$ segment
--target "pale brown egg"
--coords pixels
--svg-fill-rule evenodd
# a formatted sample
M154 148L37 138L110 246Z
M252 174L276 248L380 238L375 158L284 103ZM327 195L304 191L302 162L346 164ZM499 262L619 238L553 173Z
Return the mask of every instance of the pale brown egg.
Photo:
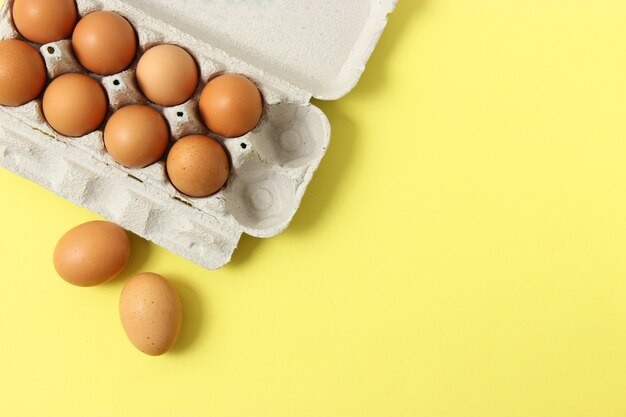
M34 43L43 44L61 40L69 37L75 27L78 16L75 0L15 0L12 9L14 23L17 29L23 37Z
M230 138L242 136L255 128L259 122L262 114L263 104L261 93L254 83L244 76L236 74L225 74L212 79L205 87L201 95L199 106L203 121L210 130L220 136Z
M183 138L176 142L169 152L166 165L169 178L173 185L184 194L194 197L206 197L219 191L227 181L230 169L229 158L223 146L212 138L202 135L192 135Z
M116 277L127 265L131 250L130 241L125 231L113 223L102 221L93 221L78 226L70 230L59 240L54 251L53 262L57 273L66 281L76 286L89 287L104 283Z
M32 46L25 42L18 40L4 40L0 42L0 105L7 106L20 106L29 102L36 98L40 94L44 87L46 80L46 70L43 58Z
M58 132L64 135L74 137L82 136L97 130L104 120L107 112L107 100L104 90L96 80L84 74L72 73L62 75L51 82L44 94L43 101L43 113L50 126Z
M176 45L159 45L148 50L139 60L136 75L138 84L141 90L150 101L163 106L174 106L185 102L191 98L198 85L198 71L196 62L186 50Z
M104 132L104 140L107 151L117 162L125 166L135 168L143 168L156 162L165 154L169 141L169 128L164 118L158 111L147 105L129 105L116 111L107 122Z
M89 14L80 20L76 26L72 39L74 51L79 62L89 71L102 75L111 75L122 71L129 67L135 57L137 49L137 39L132 25L123 17L115 13L106 11L98 11Z
M120 298L119 309L121 321L126 334L133 345L145 354L156 356L164 354L173 347L180 332L182 321L181 303L176 290L168 280L158 274L150 273L143 273L137 275L127 282L122 291Z

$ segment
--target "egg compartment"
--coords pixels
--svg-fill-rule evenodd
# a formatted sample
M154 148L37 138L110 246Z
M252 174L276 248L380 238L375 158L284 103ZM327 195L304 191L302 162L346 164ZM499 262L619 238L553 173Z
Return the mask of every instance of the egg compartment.
M229 0L187 0L180 2L165 0L76 0L80 16L99 10L113 11L128 19L135 29L139 44L138 53L132 66L121 73L105 77L89 74L99 81L107 93L111 112L131 103L147 103L136 84L135 71L138 60L148 48L161 44L176 44L191 53L199 67L201 81L193 98L179 106L167 107L153 106L162 112L169 124L173 142L189 134L208 132L199 115L198 100L207 80L221 73L237 73L247 76L259 87L264 99L264 114L257 128L243 137L232 139L217 138L229 152L233 168L225 189L208 198L192 198L179 193L169 182L163 160L143 169L130 169L119 165L106 153L101 130L80 138L63 137L48 126L41 113L41 98L18 108L0 107L0 165L198 264L210 269L219 268L229 261L242 233L260 237L273 236L285 229L295 214L306 189L328 146L331 129L324 114L309 102L311 97L336 99L348 92L356 83L395 5L396 0L306 0L301 3L283 2L233 2ZM74 56L69 39L39 46L51 79L68 72L85 72ZM0 39L21 38L11 23L12 0L5 0L0 11Z

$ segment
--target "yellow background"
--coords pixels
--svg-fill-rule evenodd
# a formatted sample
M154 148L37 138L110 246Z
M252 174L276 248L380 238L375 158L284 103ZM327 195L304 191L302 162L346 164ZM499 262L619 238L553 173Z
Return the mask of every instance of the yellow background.
M626 415L626 8L624 0L401 0L358 87L346 99L317 104L327 113L334 129L332 144L289 230L267 241L244 237L231 265L217 272L207 271L133 236L134 258L125 275L99 288L81 289L67 285L52 271L51 254L57 239L66 230L95 216L6 171L0 171L0 417L31 416L397 417L401 416L458 417L615 417ZM161 358L144 357L127 342L117 315L118 294L127 277L146 269L172 278L181 294L186 312L182 337L174 351Z

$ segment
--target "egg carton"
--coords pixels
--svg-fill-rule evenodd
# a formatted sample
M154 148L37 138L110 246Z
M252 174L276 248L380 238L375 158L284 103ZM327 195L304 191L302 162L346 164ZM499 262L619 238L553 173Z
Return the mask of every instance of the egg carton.
M299 207L302 197L329 145L331 126L322 111L310 103L310 98L337 99L350 91L358 80L387 22L387 15L395 8L396 0L304 0L297 2L282 0L187 0L173 2L169 0L76 0L81 17L96 10L114 11L124 17L135 27L139 44L137 58L127 71L104 77L91 74L106 90L110 106L109 115L118 108L134 103L148 103L135 82L136 60L150 47L160 44L175 44L183 47L193 55L200 69L201 81L195 94L188 102L175 107L158 107L169 123L173 142L189 134L209 134L221 142L229 153L233 167L225 189L208 198L191 198L177 191L168 180L164 160L142 169L126 168L116 163L104 149L102 129L80 138L70 138L59 134L46 123L41 108L41 97L21 107L0 107L0 166L34 182L205 268L217 269L229 262L242 233L257 237L272 237L285 230ZM264 114L257 128L240 138L226 139L210 134L199 118L198 99L207 81L220 73L241 73L257 84L264 98ZM69 39L38 46L45 61L49 80L68 72L86 72L75 59ZM0 39L22 38L14 27L11 16L12 0L5 0L0 10Z

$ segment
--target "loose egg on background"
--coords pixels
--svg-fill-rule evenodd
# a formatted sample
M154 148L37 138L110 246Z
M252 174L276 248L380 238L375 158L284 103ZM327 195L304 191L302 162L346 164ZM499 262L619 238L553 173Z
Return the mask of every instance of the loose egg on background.
M72 39L74 51L79 62L89 71L102 75L111 75L122 71L129 67L134 59L137 51L137 39L132 25L123 17L115 13L106 11L98 11L89 14L81 19L76 26Z
M75 27L78 16L75 0L15 0L12 9L14 23L17 29L23 37L32 42L40 44L44 44L64 39L70 35Z
M191 135L181 139L174 144L168 155L166 164L168 176L173 185L181 192L192 197L207 197L219 191L227 181L230 169L229 158L223 146L215 140L207 136L201 135Z
M173 106L181 104L190 99L197 87L199 79L197 65L193 57L184 49L175 45L159 45L148 50L139 60L136 75L138 84L141 90L150 101L163 106Z
M122 325L129 339L135 347L144 353L153 356L162 355L172 348L180 332L182 321L181 303L175 288L162 276L152 273L142 273L134 277L125 284L120 297L119 309Z
M27 43L19 40L4 40L0 42L0 105L7 106L20 106L29 102L36 98L40 94L44 87L46 80L46 70L44 60L37 50Z
M244 76L236 74L225 74L212 79L205 87L201 96L199 105L202 118L207 127L213 132L223 137L231 138L242 136L256 127L260 120L263 108L262 96L257 86Z
M104 132L104 139L106 148L110 155L119 163L127 167L142 168L152 164L160 159L166 151L169 141L169 128L164 118L158 111L147 105L129 105L116 111L107 122Z
M53 261L57 273L66 281L76 286L87 287L94 286L109 281L118 275L126 266L129 260L131 250L130 241L125 231L115 224L103 221L93 221L78 226L70 230L60 239L54 251Z
M43 112L45 118L52 128L64 135L74 137L82 136L97 130L104 120L107 112L107 100L104 90L96 80L84 74L71 73L62 75L52 81L44 93L43 102Z

